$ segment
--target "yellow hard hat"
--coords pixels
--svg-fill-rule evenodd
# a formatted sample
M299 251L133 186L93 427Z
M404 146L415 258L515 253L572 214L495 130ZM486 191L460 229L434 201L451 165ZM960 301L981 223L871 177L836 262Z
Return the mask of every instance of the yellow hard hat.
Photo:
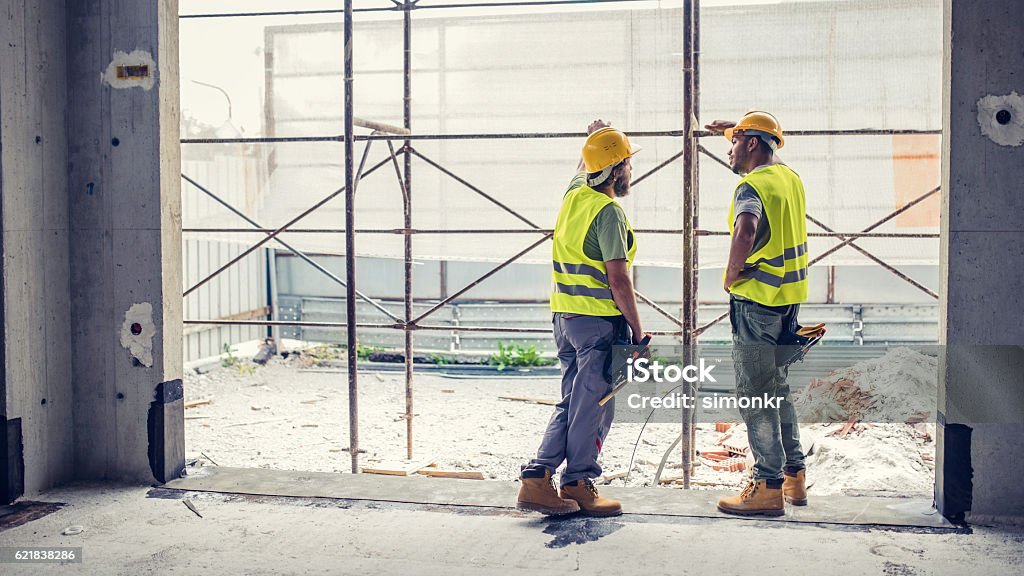
M631 145L626 135L621 131L611 127L604 127L589 135L582 149L582 156L586 172L591 173L596 173L615 165L630 157L640 150L639 146Z
M741 134L748 131L755 131L773 136L778 140L777 148L782 148L784 144L783 132L777 119L772 115L766 112L760 111L752 111L745 114L735 126L724 131L725 138L731 142L734 134Z

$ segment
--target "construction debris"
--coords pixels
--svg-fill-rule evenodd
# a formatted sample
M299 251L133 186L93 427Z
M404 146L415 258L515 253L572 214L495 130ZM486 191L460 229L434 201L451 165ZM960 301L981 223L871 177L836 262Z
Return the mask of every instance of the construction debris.
M722 446L726 451L737 457L745 457L749 451L749 442L747 436L746 425L741 426L735 426L729 429L718 441L718 445Z
M65 528L62 532L63 535L76 535L80 534L84 531L84 527L80 525L72 525Z
M857 414L850 416L849 420L840 428L832 431L828 434L831 436L843 437L847 435L854 427L857 421Z
M267 338L259 347L259 349L252 359L253 362L260 365L265 365L269 360L271 358L276 355L278 351L276 343L273 338Z
M209 405L214 401L211 399L206 399L202 400L195 401L184 403L184 409L188 409L200 406Z
M204 518L197 509L195 505L187 498L182 500L186 507L187 507L200 518Z
M621 478L625 478L628 474L628 472L624 471L608 474L604 474L594 480L594 484L605 485L609 484L613 481Z
M521 402L553 406L558 404L558 400L556 400L522 397L499 396L498 398L501 400Z
M746 469L746 459L731 452L725 451L708 451L699 453L704 462L714 470L721 471L740 472Z

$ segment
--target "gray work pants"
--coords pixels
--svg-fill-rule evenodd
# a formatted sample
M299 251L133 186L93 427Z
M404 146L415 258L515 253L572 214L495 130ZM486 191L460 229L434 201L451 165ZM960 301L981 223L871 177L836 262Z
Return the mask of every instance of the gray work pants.
M597 459L611 425L614 414L614 399L600 407L596 403L612 389L606 371L614 343L625 335L626 326L622 317L564 316L556 313L553 320L553 329L562 373L561 388L561 400L556 406L546 429L536 457L523 469L539 472L546 468L553 474L562 463L567 463L559 485L575 484L579 479L592 479L601 475L602 471Z
M733 297L730 302L730 318L732 326L733 347L732 354L736 375L736 397L782 397L779 408L740 408L740 413L747 427L749 445L755 460L753 475L755 480L782 480L784 467L794 471L804 468L804 456L800 447L800 436L796 412L790 398L790 388L787 382L788 368L782 365L790 347L779 349L785 335L796 328L799 305L779 307L766 307L752 301Z

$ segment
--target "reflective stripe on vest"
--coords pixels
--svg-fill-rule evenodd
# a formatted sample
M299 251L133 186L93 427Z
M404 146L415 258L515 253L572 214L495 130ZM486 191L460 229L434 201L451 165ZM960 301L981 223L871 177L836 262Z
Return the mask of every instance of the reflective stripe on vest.
M606 273L597 268L586 264L573 264L554 261L554 271L566 274L581 274L590 276L603 283L607 284L608 281Z
M621 314L615 302L609 284L606 265L603 261L590 259L584 252L583 245L591 225L601 210L615 200L585 185L569 191L563 200L555 227L552 245L552 290L550 303L551 311L596 316L616 316ZM628 232L633 238L633 245L627 250L627 262L630 267L635 256L636 244L635 236L627 221Z
M769 226L769 239L763 246L748 257L745 262L746 278L733 284L731 288L732 293L769 306L780 306L806 302L808 294L808 264L805 199L802 183L798 175L785 165L777 164L758 169L744 177L739 184L749 184L757 193L763 204L762 217L767 218ZM735 217L735 202L729 209L729 226L730 234L734 233Z
M576 285L568 285L556 282L554 284L554 292L562 294L566 294L572 296L586 296L597 299L613 300L613 295L610 288L594 288Z

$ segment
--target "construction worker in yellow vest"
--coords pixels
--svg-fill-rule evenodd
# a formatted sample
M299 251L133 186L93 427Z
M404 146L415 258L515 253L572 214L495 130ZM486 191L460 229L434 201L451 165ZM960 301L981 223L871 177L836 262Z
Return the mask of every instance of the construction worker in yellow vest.
M629 271L636 252L636 237L616 198L628 195L631 176L630 158L639 150L624 133L599 120L590 124L577 173L564 196L554 229L551 307L554 335L562 372L561 397L545 431L536 457L521 469L518 508L556 516L580 512L593 516L614 516L622 513L620 502L600 496L592 481L603 473L597 459L613 420L614 401L598 406L598 401L612 389L606 370L614 343L639 343L644 337ZM555 490L553 475L564 462L559 491Z
M738 122L716 121L706 127L713 132L722 132L732 145L728 155L731 169L742 178L734 191L728 217L731 242L723 289L729 294L737 397L781 398L766 408L739 409L748 431L749 446L755 460L751 481L739 495L721 499L717 507L722 512L745 515L783 515L786 501L798 506L807 504L804 460L795 410L789 398L785 347L789 335L796 331L798 307L808 298L808 265L805 196L800 176L776 157L776 151L784 146L783 130L775 117L765 112L755 111L747 114Z

